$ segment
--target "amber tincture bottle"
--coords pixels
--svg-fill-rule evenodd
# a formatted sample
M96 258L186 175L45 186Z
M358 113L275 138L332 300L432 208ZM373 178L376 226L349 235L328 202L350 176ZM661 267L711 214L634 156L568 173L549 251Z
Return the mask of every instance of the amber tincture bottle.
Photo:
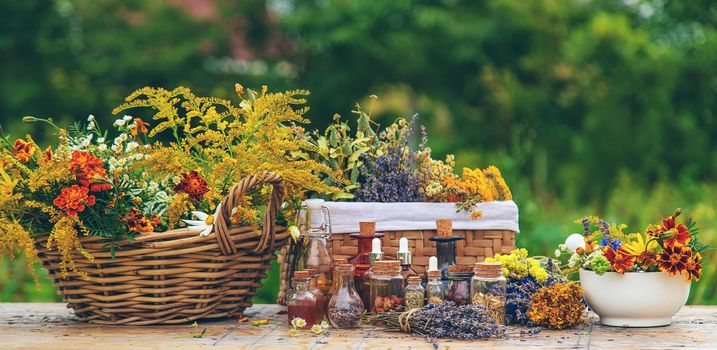
M313 293L309 290L309 285L311 276L308 271L296 271L293 276L294 288L287 301L288 311L288 321L291 326L292 319L299 318L304 320L307 324L301 329L308 329L319 322L317 319L317 300Z
M370 304L370 289L367 285L370 283L371 267L374 261L383 260L383 254L380 250L380 240L384 235L381 233L376 233L376 223L371 221L359 222L359 233L349 235L358 241L358 254L347 261L355 267L354 273L355 285L356 290L362 298L363 303L367 309Z
M410 277L418 276L418 274L412 267L412 254L408 246L408 240L406 237L402 237L399 241L399 249L396 254L397 260L401 261L401 274L403 277L406 284L407 284Z

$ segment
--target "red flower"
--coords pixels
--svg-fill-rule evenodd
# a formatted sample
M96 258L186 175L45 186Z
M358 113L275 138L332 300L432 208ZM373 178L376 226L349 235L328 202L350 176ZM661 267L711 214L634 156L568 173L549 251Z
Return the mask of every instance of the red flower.
M692 250L687 246L681 246L669 244L665 244L662 252L657 255L657 260L656 262L661 271L667 272L673 275L687 271L689 261L692 257ZM701 266L700 271L701 273Z
M676 216L672 215L663 220L662 223L663 228L662 229L663 232L666 231L670 230L674 228L675 228L675 217Z
M174 191L188 194L192 199L196 200L200 200L209 190L207 186L207 182L199 175L197 171L191 171L191 172L181 174L182 178L180 182L174 187Z
M613 250L609 245L602 254L607 258L611 265L614 270L619 273L623 273L628 270L633 268L635 261L635 257L621 247L617 251Z
M81 185L88 186L91 192L98 192L108 190L112 188L112 186L108 181L108 177L106 171L103 166L102 160L87 152L81 151L73 151L70 162L71 164L71 171L77 178Z
M671 231L672 235L670 238L665 239L665 245L687 245L691 239L691 236L688 231L687 227L683 224L680 224L672 228L668 231Z
M26 141L22 139L17 139L14 144L11 153L21 162L26 163L30 161L37 148L34 143L30 141Z
M60 195L52 202L58 207L71 216L76 216L79 212L83 212L87 206L93 206L95 203L95 198L93 195L89 195L89 189L83 186L73 185L71 187L62 189Z
M51 147L52 146L48 146L45 150L44 152L45 160L48 162L52 160L53 158L53 151Z

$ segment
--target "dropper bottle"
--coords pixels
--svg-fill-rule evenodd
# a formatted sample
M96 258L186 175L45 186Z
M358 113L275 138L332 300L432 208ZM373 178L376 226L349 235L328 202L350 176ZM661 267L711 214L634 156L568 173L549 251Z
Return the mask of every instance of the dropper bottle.
M404 279L405 283L407 285L409 277L418 276L418 273L411 267L412 261L412 254L408 247L408 240L405 236L399 239L399 250L396 255L398 260L401 262L401 274Z
M426 287L426 299L429 304L437 304L442 303L445 299L445 289L442 281L441 280L441 272L438 268L438 259L434 256L429 257L429 265L427 273L428 281Z
M374 273L373 269L375 261L383 260L384 255L381 249L381 242L379 238L374 238L372 241L372 248L369 254L369 259L371 267L366 271L360 279L361 281L361 290L360 292L362 300L364 303L365 308L369 309L371 300L370 293L370 289L371 278Z

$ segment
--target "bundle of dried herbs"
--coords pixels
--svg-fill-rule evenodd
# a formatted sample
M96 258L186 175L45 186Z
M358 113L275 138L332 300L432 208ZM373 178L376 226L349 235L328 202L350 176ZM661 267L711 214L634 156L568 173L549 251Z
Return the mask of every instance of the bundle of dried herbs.
M386 331L400 331L408 333L416 333L431 339L445 338L466 340L483 339L494 337L503 337L506 330L504 326L496 324L494 319L485 313L485 307L472 305L457 305L453 302L448 301L440 304L430 304L422 308L413 309L405 312L389 312L373 315L365 315L364 322L374 324L381 324Z

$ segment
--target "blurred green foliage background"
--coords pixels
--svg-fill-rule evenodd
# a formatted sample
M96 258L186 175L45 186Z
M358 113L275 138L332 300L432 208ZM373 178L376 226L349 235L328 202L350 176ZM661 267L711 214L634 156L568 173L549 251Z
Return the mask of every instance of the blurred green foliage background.
M442 1L284 0L164 0L160 1L27 0L0 2L0 122L5 133L17 138L31 132L42 144L54 136L40 125L21 124L22 115L50 116L65 125L93 114L106 126L115 119L108 112L133 90L146 85L172 87L183 84L204 95L231 97L235 81L252 88L266 83L273 89L306 88L312 91L309 114L315 128L324 128L335 112L347 117L355 102L365 101L371 93L380 96L379 122L386 124L394 117L421 113L420 122L428 127L431 146L437 156L455 152L459 166L497 165L502 169L521 211L521 232L517 242L535 254L549 254L567 234L580 230L573 220L592 213L625 223L637 231L680 206L701 225L705 241L717 243L717 98L717 3L709 0L540 0ZM0 301L59 301L47 279L39 290L34 287L22 261L7 262L0 265ZM692 287L691 303L717 304L717 253L708 250L703 280ZM275 270L255 301L270 302L279 282Z

